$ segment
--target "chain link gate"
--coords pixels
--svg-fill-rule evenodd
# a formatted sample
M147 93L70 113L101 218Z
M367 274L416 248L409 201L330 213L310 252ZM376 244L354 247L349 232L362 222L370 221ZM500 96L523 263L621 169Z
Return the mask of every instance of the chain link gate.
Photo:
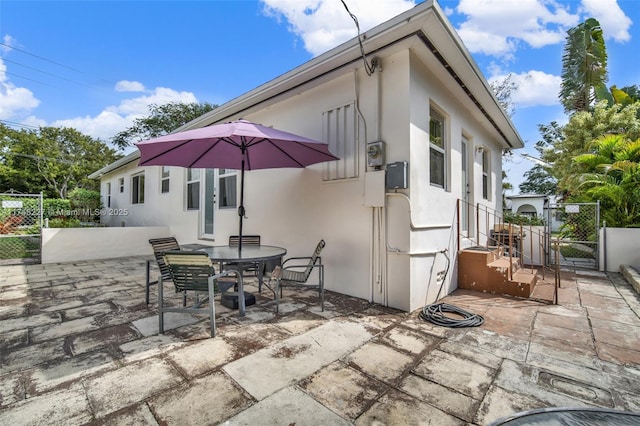
M547 218L545 226L547 259L548 265L556 265L595 269L599 269L599 230L600 212L599 203L561 203L548 206ZM556 251L556 243L558 246Z
M23 194L16 192L0 193L0 265L34 263L41 263L41 245L43 214L43 194Z

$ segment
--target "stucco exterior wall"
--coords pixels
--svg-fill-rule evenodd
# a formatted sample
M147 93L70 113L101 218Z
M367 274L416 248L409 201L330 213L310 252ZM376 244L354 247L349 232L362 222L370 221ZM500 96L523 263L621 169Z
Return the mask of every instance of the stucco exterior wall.
M319 140L323 137L322 112L351 103L357 106L357 177L333 181L322 181L323 163L302 169L248 170L245 179L245 207L244 234L261 234L263 244L287 247L287 257L309 255L321 237L328 243L322 255L325 266L325 282L328 289L409 311L434 301L437 295L443 296L456 287L455 266L455 204L462 191L460 179L460 141L463 134L468 138L472 199L496 209L500 206L501 149L488 133L439 76L435 75L407 49L381 57L382 71L368 77L359 64L341 68L289 94L243 112L242 118ZM171 167L170 194L160 194L160 167L145 167L145 200L143 205L131 205L131 176L143 170L133 163L103 176L102 189L104 195L107 181L111 182L111 208L129 208L127 217L103 217L104 223L114 226L164 225L181 242L193 242L201 236L200 212L185 210L185 169ZM386 142L386 162L407 161L409 165L409 188L384 195L385 207L368 207L365 202L365 175L373 170L366 163L366 144L380 139ZM429 184L429 105L436 105L446 116L448 139L447 185L443 189ZM213 238L206 241L212 244L226 244L229 235L238 233L238 217L235 209L220 209L216 206ZM482 173L481 160L474 146L482 146L490 152L491 174L490 198L483 201L481 185ZM120 176L125 176L125 191L120 195L117 182Z
M637 242L640 241L640 229L636 228L601 228L599 237L600 239L600 263L599 268L601 271L614 272L620 272L620 265L630 265L637 269L640 269L640 244Z
M145 227L83 228L42 228L42 264L51 263L114 258L147 255L152 256L153 252L148 242L150 238L163 237L169 235L169 228L165 226L143 226Z

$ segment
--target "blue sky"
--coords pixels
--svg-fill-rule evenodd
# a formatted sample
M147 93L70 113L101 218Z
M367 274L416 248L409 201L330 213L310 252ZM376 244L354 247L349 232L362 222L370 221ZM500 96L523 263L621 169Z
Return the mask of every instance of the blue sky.
M0 0L0 121L11 126L69 126L105 141L130 125L134 119L148 114L148 105L171 101L223 103L311 59L315 56L355 36L356 28L340 0L329 0L71 1ZM598 18L604 30L609 58L609 84L621 86L640 84L640 0L440 0L440 4L489 81L511 75L518 87L512 96L516 107L513 120L526 144L525 152L535 153L533 146L539 138L538 125L554 120L564 123L566 119L557 100L560 81L562 50L567 30L589 17ZM413 6L416 2L408 0L344 0L357 17L363 31L383 22ZM516 193L523 174L534 165L517 155L503 164Z

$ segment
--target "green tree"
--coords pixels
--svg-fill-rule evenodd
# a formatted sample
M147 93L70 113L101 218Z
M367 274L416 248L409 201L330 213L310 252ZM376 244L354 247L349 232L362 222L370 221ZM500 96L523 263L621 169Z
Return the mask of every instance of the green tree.
M574 162L585 170L580 176L580 184L573 195L576 200L591 202L600 201L601 217L610 226L617 227L640 226L640 139L632 140L623 135L608 134L597 139L590 146L589 152L575 157Z
M513 91L517 88L517 85L513 82L512 78L512 74L508 74L504 79L490 82L489 84L500 105L509 117L512 117L515 111L515 107L512 100L512 95Z
M16 130L0 125L0 185L0 192L6 191L12 188L21 192L36 193L42 191L49 197L66 198L68 191L77 187L94 190L98 189L98 182L87 178L90 173L116 160L120 155L101 141L90 137L70 128L44 127L37 130Z
M523 174L526 180L519 185L519 189L521 193L551 195L555 195L557 190L557 182L544 166L538 164Z
M596 89L600 91L606 90L607 74L607 55L602 28L597 20L593 18L589 18L584 22L568 30L562 58L561 89L559 96L565 111L568 114L588 110L596 98Z
M183 103L174 102L161 105L149 105L150 116L136 119L131 127L115 135L112 139L112 143L116 146L122 149L130 145L135 142L161 136L170 133L184 124L216 108L217 105L206 103Z
M580 183L581 175L584 171L581 164L575 162L574 158L582 154L587 153L593 141L607 134L619 134L636 141L640 136L640 119L638 113L640 109L640 101L628 106L616 105L609 107L606 101L599 101L591 110L579 112L571 116L568 123L561 129L555 126L545 128L548 132L541 143L543 161L552 164L551 173L558 181L558 188L564 199L569 198Z

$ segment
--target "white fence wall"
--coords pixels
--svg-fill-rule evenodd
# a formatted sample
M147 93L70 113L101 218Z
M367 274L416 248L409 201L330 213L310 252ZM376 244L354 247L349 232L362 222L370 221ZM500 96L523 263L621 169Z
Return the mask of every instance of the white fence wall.
M42 234L42 264L51 263L114 258L144 255L152 255L153 253L148 241L151 238L165 237L171 235L169 226L150 226L148 227L74 228L44 228Z
M600 228L600 263L599 268L601 271L616 272L620 272L620 265L630 265L637 268L640 267L640 228Z

